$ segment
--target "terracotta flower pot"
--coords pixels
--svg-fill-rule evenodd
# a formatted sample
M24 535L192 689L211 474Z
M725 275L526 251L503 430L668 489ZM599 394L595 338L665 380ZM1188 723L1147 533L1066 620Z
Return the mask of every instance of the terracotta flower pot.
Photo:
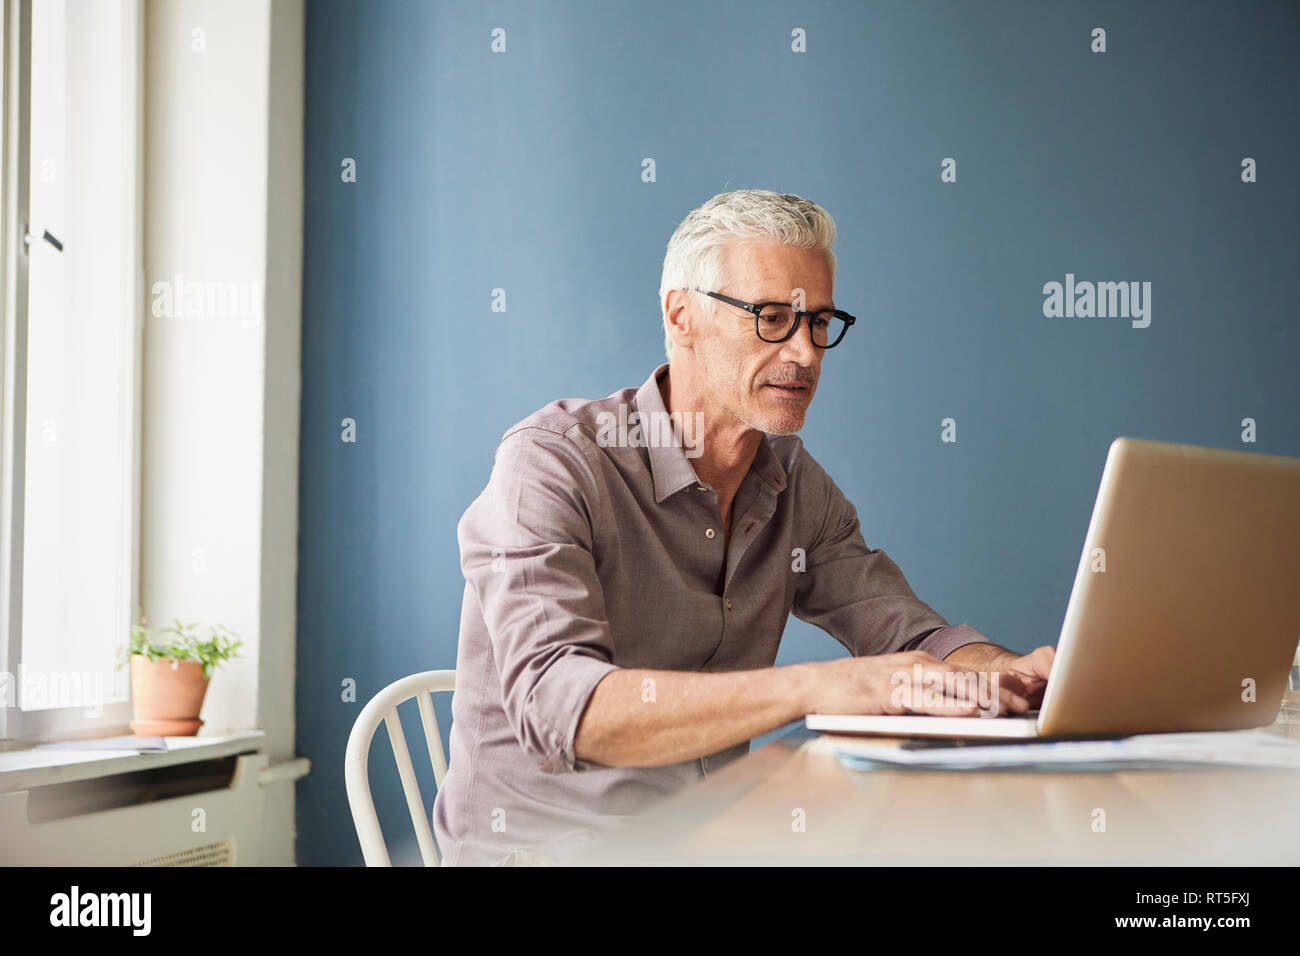
M130 658L132 694L135 718L128 726L133 733L140 736L194 736L203 722L199 717L210 679L204 676L202 664L197 661L167 658L151 661L147 656L136 654Z

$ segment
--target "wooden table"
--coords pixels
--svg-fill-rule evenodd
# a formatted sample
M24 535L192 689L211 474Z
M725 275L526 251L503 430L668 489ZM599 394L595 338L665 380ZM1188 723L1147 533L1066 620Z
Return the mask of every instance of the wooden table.
M564 860L575 865L933 865L939 863L967 865L1300 865L1300 772L1253 768L1179 769L1073 772L890 770L847 770L830 750L835 735L820 735L800 727L725 767L640 816L622 834ZM1096 829L1097 810L1104 811L1105 830ZM1275 727L1277 732L1294 736L1298 727Z

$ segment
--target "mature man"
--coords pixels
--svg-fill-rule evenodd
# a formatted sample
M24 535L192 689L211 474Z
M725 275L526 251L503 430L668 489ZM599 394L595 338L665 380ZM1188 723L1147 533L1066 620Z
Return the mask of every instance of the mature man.
M566 399L551 402L504 433L487 487L464 514L457 529L465 578L448 774L435 802L434 827L447 865L549 860L623 823L653 802L747 752L750 739L813 712L976 714L976 706L951 697L901 705L893 698L891 676L920 664L926 676L974 669L999 674L1001 710L1021 713L1041 698L1054 650L1046 645L1023 657L997 646L968 624L952 626L913 593L900 570L883 551L866 547L855 509L796 437L819 383L824 355L850 333L854 318L833 306L835 224L824 209L797 196L745 189L718 195L688 215L668 243L659 293L668 359L641 385L598 400ZM790 613L829 632L854 655L847 659L775 667L779 640Z

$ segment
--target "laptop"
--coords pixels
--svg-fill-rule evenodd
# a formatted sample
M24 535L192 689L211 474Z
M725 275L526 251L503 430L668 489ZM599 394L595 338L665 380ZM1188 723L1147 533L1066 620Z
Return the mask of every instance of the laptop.
M1150 733L1242 729L1270 725L1277 717L1300 636L1300 459L1120 437L1110 446L1043 700L1037 712L1026 715L954 717L918 715L809 714L804 721L811 730L902 736L969 738L1103 738Z

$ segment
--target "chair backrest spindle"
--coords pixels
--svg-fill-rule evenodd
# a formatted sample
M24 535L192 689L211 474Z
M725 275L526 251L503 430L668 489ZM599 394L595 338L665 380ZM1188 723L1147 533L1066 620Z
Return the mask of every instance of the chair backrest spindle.
M345 787L366 866L392 866L374 807L368 779L368 759L371 742L380 722L386 726L423 861L426 866L438 866L440 861L397 710L399 704L414 697L417 701L436 786L440 788L447 771L447 762L432 703L432 692L455 690L455 670L437 670L410 675L390 684L373 697L358 716L349 735L345 756Z

